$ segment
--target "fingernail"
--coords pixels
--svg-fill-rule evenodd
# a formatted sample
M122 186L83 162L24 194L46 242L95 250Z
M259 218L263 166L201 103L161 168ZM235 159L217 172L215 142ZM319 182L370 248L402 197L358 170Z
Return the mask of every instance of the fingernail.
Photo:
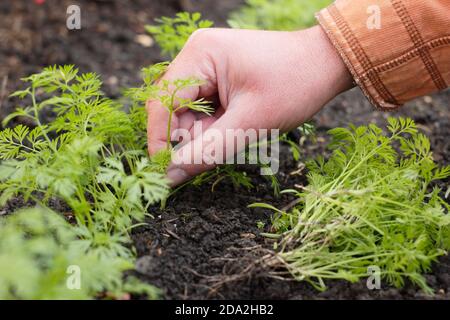
M177 168L173 169L170 169L167 173L167 177L170 181L170 185L173 186L177 186L184 182L188 179L188 174L184 170Z

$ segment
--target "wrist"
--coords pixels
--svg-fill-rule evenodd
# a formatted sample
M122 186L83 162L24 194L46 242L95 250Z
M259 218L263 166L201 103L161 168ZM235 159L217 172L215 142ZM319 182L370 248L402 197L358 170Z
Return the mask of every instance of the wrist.
M315 26L304 31L309 43L310 49L311 60L314 65L314 69L318 74L317 79L321 82L316 84L317 86L321 87L329 93L326 99L330 100L343 92L351 89L355 85L351 74L340 55L321 26Z

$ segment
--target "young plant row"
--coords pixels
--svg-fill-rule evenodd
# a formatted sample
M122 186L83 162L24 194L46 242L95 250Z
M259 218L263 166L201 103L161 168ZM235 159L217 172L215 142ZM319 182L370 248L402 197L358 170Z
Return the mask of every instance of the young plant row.
M158 64L144 70L144 83L142 87L126 90L126 96L133 102L128 113L123 105L103 96L100 79L93 73L81 74L72 66L50 67L25 79L29 87L12 95L26 100L30 104L19 108L4 120L4 125L19 117L33 123L32 127L20 124L0 132L0 206L4 206L12 198L19 197L37 204L39 208L1 220L2 228L9 230L17 229L17 235L12 232L0 232L2 247L0 251L0 263L2 267L9 261L33 261L40 266L36 281L26 281L17 273L0 272L0 283L4 289L2 298L14 297L19 298L80 297L81 291L61 290L56 291L43 280L53 272L50 266L56 266L54 284L59 288L64 288L65 269L72 265L82 266L83 278L86 279L84 297L92 296L97 292L118 292L130 282L122 280L122 271L133 268L135 254L130 245L130 230L143 221L149 206L166 199L169 193L168 182L165 177L165 169L170 160L170 147L150 160L146 154L146 130L147 118L144 103L149 98L157 99L171 112L184 107L207 112L207 108L202 101L194 102L179 99L176 95L177 90L198 84L197 80L180 80L156 86L156 82L165 71L167 64ZM35 221L47 219L64 230L68 237L60 239L42 230L28 232L26 220L29 214ZM69 213L74 219L75 225L59 221L50 209L55 199L61 200ZM33 243L48 242L54 250L40 258L40 251L34 252ZM89 257L89 262L106 268L100 273L98 268L91 268L79 257ZM54 119L46 124L42 122L43 115L54 114ZM32 290L17 290L24 283L36 288ZM138 286L137 290L149 292L148 286ZM67 255L63 261L54 261L60 254ZM168 86L174 86L176 90L169 93ZM22 236L31 233L30 238ZM100 281L104 275L105 284Z
M313 26L316 22L314 15L321 9L329 5L333 0L247 0L244 6L231 14L227 24L234 28L255 29L285 31L294 31Z

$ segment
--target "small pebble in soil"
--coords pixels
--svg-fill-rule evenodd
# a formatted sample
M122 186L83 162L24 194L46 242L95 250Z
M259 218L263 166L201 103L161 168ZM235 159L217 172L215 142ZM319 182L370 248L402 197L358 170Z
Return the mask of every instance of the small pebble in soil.
M140 34L135 36L135 42L146 48L152 47L154 43L154 40L149 36L144 34Z
M428 104L432 104L433 101L432 97L428 96L425 96L424 98L424 102Z

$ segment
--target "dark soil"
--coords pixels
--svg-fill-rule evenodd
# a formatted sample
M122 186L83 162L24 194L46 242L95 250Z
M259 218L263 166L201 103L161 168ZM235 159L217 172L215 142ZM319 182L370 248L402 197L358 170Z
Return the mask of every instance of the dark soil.
M133 237L139 258L136 268L139 277L161 288L165 299L204 299L211 298L244 299L401 299L428 298L411 284L400 290L384 286L380 291L369 291L364 282L353 284L341 281L330 282L328 291L319 293L306 284L287 280L277 280L268 276L268 270L255 262L272 246L272 242L261 236L257 224L258 220L270 225L270 211L249 209L247 205L256 202L267 202L283 208L293 200L286 196L275 198L267 181L257 177L256 168L248 168L256 187L252 190L235 189L232 184L226 181L218 185L213 193L209 185L179 192L169 202L166 210L152 209L155 219L148 219L148 225L135 230ZM84 71L96 71L105 79L105 92L112 97L117 96L121 88L139 82L139 68L161 60L157 46L145 47L137 41L136 35L144 34L143 26L161 15L171 15L180 10L201 10L205 16L224 26L228 11L240 5L243 0L150 0L46 1L44 5L37 5L30 0L0 2L0 119L12 110L13 102L6 97L20 86L19 79L48 65L73 63ZM357 89L335 99L314 120L318 128L318 142L305 144L303 157L307 158L324 152L327 130L337 126L344 126L351 122L358 124L373 122L383 126L389 114L375 111ZM450 142L448 138L450 131L450 91L417 100L394 114L412 117L430 137L436 160L443 164L450 164ZM450 299L450 258L444 256L427 278L429 283L436 291L435 299ZM284 147L279 178L284 189L306 182L304 176L290 175L298 167ZM82 12L82 31L68 31L65 26L66 6L74 3L80 5ZM0 216L26 204L18 198L0 211ZM446 188L449 181L443 181L442 186Z

